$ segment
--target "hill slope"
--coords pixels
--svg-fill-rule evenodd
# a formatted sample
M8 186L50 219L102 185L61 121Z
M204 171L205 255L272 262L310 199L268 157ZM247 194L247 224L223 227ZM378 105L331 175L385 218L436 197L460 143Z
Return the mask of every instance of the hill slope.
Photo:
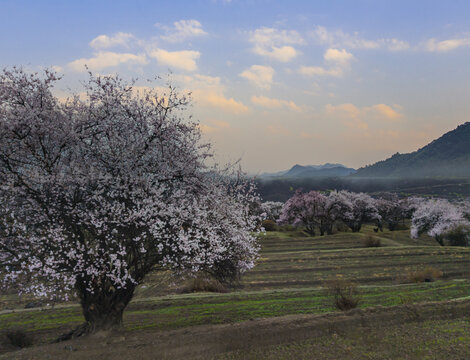
M355 177L466 177L470 177L470 122L466 122L455 129L445 134L424 147L414 152L406 154L400 154L398 153L387 159L357 170Z
M339 177L346 176L355 173L356 170L352 168L349 168L341 164L332 164L328 163L321 165L308 165L304 166L296 164L292 168L288 170L275 173L269 173L263 174L259 177L265 179L280 178L298 178Z

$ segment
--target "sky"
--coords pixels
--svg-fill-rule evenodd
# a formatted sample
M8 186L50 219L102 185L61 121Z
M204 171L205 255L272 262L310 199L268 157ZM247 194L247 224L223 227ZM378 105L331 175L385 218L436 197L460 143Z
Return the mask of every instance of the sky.
M34 72L50 66L65 77L55 89L58 97L79 89L79 82L86 77L85 64L95 74L117 74L126 79L138 77L143 85L145 79L171 74L171 80L182 92L191 90L193 104L188 115L199 121L205 139L213 143L218 161L223 163L240 159L244 169L251 173L284 170L296 164L340 163L357 168L387 158L393 154L414 151L470 119L470 1L394 0L343 1L219 0L168 1L120 0L69 1L35 0L0 0L0 64L1 68L19 65Z

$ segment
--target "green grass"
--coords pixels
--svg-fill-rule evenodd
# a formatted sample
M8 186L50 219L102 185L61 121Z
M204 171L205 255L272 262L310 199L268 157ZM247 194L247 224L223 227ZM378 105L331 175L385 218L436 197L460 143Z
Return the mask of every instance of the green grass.
M204 324L215 324L236 322L258 318L263 318L294 314L307 314L331 312L336 311L332 301L323 289L315 288L306 289L274 290L197 296L193 295L165 297L132 303L124 315L125 327L129 330L146 328L171 329ZM361 299L359 307L363 308L380 305L385 306L392 306L408 303L416 303L426 301L440 301L466 297L470 295L470 281L442 281L432 283L408 284L397 286L364 286L359 288ZM20 327L28 331L34 331L52 329L62 329L64 325L77 326L82 320L80 310L77 306L72 308L51 310L11 313L0 316L0 330Z
M242 359L338 359L434 359L467 359L470 352L470 324L467 319L457 319L455 320L439 320L399 325L370 328L363 328L359 331L331 332L319 337L305 341L288 343L279 345L247 350L220 355L217 359L229 359L233 360Z
M351 280L358 284L361 298L359 308L385 306L465 298L470 296L470 281L465 280L470 276L470 249L465 248L436 246L432 240L424 238L417 241L410 239L407 231L374 233L373 226L366 226L361 233L340 233L330 236L307 237L299 232L272 232L260 237L261 251L257 266L244 276L240 290L224 294L199 293L161 296L165 289L164 282L158 282L166 276L152 275L125 312L124 319L125 328L130 331L145 329L167 330L196 325L230 323L260 318L267 318L295 314L317 314L336 311L332 300L321 287L326 280L337 278ZM31 310L0 315L0 331L19 328L35 334L38 342L49 340L81 323L83 319L78 304L69 307L44 310ZM444 275L443 279L435 282L414 284L403 284L401 280L409 271L423 269L429 266L442 271ZM364 241L367 236L380 237L383 247L375 248L364 248ZM8 300L11 304L13 299L8 295ZM301 345L302 350L309 345Z

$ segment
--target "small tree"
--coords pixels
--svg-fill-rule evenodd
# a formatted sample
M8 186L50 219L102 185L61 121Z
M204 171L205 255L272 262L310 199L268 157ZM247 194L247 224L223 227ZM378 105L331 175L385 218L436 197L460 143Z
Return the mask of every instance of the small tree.
M4 284L14 283L23 291L42 296L60 293L64 298L74 294L78 296L87 323L86 332L121 324L123 311L132 298L135 288L151 270L166 269L215 272L224 278L237 276L252 267L257 254L256 238L251 233L259 222L258 217L250 214L248 204L257 201L252 183L245 180L242 176L204 165L211 156L210 145L201 143L198 123L184 120L184 112L189 102L188 97L179 95L171 85L163 94L151 89L137 94L132 85L114 76L95 77L91 75L85 86L86 100L76 95L61 103L50 90L59 77L47 69L43 77L14 68L3 72L0 76L0 264L5 269Z

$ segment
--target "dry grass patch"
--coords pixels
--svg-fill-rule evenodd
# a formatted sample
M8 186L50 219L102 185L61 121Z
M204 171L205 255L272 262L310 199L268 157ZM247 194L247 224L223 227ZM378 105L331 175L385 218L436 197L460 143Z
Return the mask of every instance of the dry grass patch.
M403 283L413 283L432 282L443 277L443 272L440 270L429 266L421 270L410 270L406 273Z
M341 279L335 279L326 282L325 287L328 295L333 298L335 307L340 310L345 311L350 310L356 308L360 300L357 285L349 281Z

